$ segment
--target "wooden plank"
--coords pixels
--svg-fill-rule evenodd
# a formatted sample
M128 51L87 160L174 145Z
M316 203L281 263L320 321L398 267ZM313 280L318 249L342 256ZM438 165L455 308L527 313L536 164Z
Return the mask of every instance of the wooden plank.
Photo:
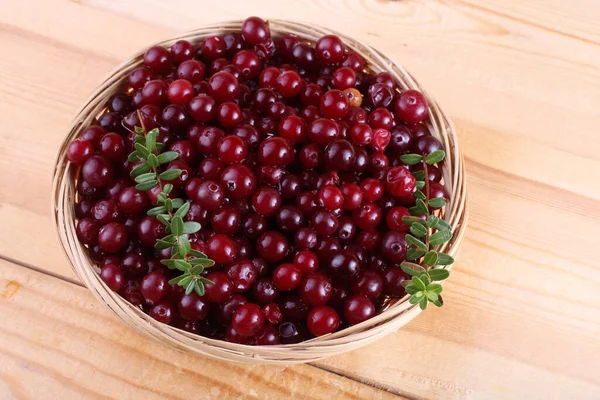
M134 332L94 299L88 291L81 287L4 261L0 261L0 338L0 398L66 398L73 399L92 398L197 399L212 398L232 399L247 398L267 399L284 397L314 399L392 399L398 396L308 365L277 367L239 365L187 354L163 345Z

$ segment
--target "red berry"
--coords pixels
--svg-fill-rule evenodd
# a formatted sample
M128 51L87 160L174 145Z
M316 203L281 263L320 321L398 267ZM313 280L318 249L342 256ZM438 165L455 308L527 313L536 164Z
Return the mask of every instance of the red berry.
M307 326L310 332L315 336L321 336L335 331L339 325L339 317L336 311L329 306L321 305L313 308L309 314L307 322Z
M301 273L299 269L293 264L281 264L274 270L273 275L273 281L276 287L280 290L287 291L295 289L300 283L301 277Z
M252 336L258 332L262 327L264 323L264 316L261 309L257 304L248 303L239 307L234 313L232 319L232 328L242 336Z

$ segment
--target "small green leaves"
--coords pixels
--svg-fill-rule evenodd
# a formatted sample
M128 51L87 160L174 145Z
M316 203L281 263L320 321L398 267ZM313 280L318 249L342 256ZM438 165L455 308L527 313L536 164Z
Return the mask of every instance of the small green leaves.
M417 222L416 222L411 225L410 230L410 231L414 236L419 237L424 237L427 235L428 231L426 227L421 223Z
M143 174L148 172L151 168L147 163L143 163L133 168L130 174L131 177L135 178Z
M187 234L192 234L198 232L201 228L201 224L198 223L193 221L189 221L184 223L184 233Z
M140 191L147 191L157 186L158 184L159 183L155 180L150 180L152 181L147 181L143 183L136 185L136 189Z
M445 152L442 150L436 150L428 155L425 159L425 162L430 165L435 164L441 161L445 158Z
M147 172L149 173L144 173L139 175L135 177L135 182L138 183L142 183L157 180L155 179L156 175L152 172Z
M443 289L441 285L439 284L431 283L427 286L427 290L428 292L430 291L435 293L439 295L442 291Z
M436 265L438 258L438 254L434 251L428 251L430 252L426 253L423 259L423 263L428 266L432 266Z
M448 241L452 238L452 233L451 235L450 231L444 230L442 230L435 233L431 236L429 241L432 246L438 245L444 243Z
M165 185L164 185L162 193L166 195L170 194L174 187L172 184L167 184Z
M137 153L139 157L143 158L147 158L150 153L150 152L143 144L135 142L135 148Z
M444 198L442 197L438 198L434 198L429 200L428 204L433 208L441 208L445 206L446 204L446 202Z
M142 127L136 126L134 128L135 133L140 134L144 133L144 129Z
M413 216L405 216L401 218L403 219L402 220L405 224L410 225L413 223L422 223L423 221L423 219L419 217Z
M158 155L158 160L159 164L165 164L170 162L173 161L179 157L179 153L175 151L168 151Z
M449 271L444 269L433 269L429 271L428 272L429 276L432 281L441 281L447 279L449 276Z
M186 215L190 208L190 203L186 202L187 203L182 204L175 213L174 216L178 216L178 217L182 218Z
M426 197L424 193L420 190L416 190L413 194L414 197L423 201L427 200L426 199Z
M406 154L399 157L403 164L410 165L414 165L418 163L423 160L422 156L418 154Z
M151 154L148 156L147 163L150 167L154 168L158 167L159 164L157 156L155 154Z
M179 244L178 249L180 256L184 258L188 255L191 249L191 245L188 238L185 236L180 236L178 240L179 240Z
M183 171L180 169L171 169L161 173L159 176L160 179L163 180L167 181L175 179L179 177Z
M421 180L417 180L416 183L416 188L420 190L422 190L425 186L425 182Z
M409 260L416 260L422 257L426 252L426 250L411 248L409 248L406 255L406 259Z
M425 179L425 172L421 170L417 170L419 171L413 171L412 174L418 182L419 181L424 181Z
M438 265L450 265L454 263L455 262L454 258L449 255L445 253L438 252L437 255L438 255L437 264Z
M420 199L416 199L415 206L410 208L409 211L414 215L418 215L427 214L428 212L428 208L424 201Z
M407 234L405 238L407 243L414 246L418 249L426 251L428 250L428 246L424 243L415 237L409 234Z
M151 153L155 150L156 140L159 133L159 132L158 128L154 128L146 134L146 139L145 144L147 149L149 149Z
M402 262L400 266L403 271L412 276L418 276L426 272L425 268L417 264L408 262Z
M426 285L425 284L419 277L415 276L414 275L412 279L411 279L414 285L421 291L426 289Z
M183 235L184 231L184 224L182 218L178 216L174 216L171 222L171 231L175 236L179 236Z
M434 228L438 229L439 230L446 230L451 231L452 227L447 222L440 218L437 218L437 220L434 226Z

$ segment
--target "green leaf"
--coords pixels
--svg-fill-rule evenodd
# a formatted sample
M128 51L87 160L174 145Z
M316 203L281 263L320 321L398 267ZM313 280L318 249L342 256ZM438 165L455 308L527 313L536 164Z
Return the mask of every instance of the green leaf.
M158 184L159 183L155 180L151 180L153 181L149 181L136 185L136 189L140 191L147 191L157 186Z
M438 297L438 294L434 293L436 292L427 291L427 297L429 301L433 302L437 301Z
M438 217L432 214L427 218L426 225L431 228L435 227L436 223L437 223Z
M423 297L419 303L421 310L425 310L426 309L428 304L428 300L427 297Z
M436 150L428 155L425 160L427 164L431 164L429 165L435 164L441 161L445 158L445 152L442 150Z
M427 274L428 273L423 273L425 274L421 274L419 277L423 282L425 286L428 286L431 282Z
M185 293L187 295L191 294L194 289L195 284L196 282L194 281L190 281L192 282L189 282L186 288Z
M429 251L429 252L425 254L423 261L424 264L428 266L433 266L437 264L438 256L437 252L433 251Z
M154 180L155 180L156 176L154 172L147 172L149 173L144 173L139 175L136 177L135 178L135 182L140 183L148 182Z
M440 281L444 280L448 278L450 274L448 270L442 269L430 269L432 270L428 271L429 276L432 281Z
M427 291L429 292L433 292L439 295L442 291L443 290L442 285L434 283L432 283L427 286Z
M166 211L164 206L156 206L158 207L154 207L149 210L148 209L147 215L156 217L156 216L165 212Z
M139 143L135 143L135 148L139 156L143 158L147 158L150 153L149 151L143 144Z
M168 195L173 190L174 186L171 184L165 184L163 188L163 193Z
M413 195L414 195L415 198L419 199L424 201L426 198L425 194L420 190L416 190Z
M415 206L409 209L413 215L418 215L427 214L428 212L428 208L424 201L420 199L416 199Z
M415 236L420 237L424 237L427 235L428 231L426 227L423 224L416 222L412 224L410 228L410 232Z
M419 217L415 216L404 216L403 215L402 220L405 224L410 225L416 222L417 223L422 223L423 221L423 219Z
M412 295L409 301L410 304L415 304L420 302L425 296L424 292L423 291L419 291Z
M455 262L454 258L449 255L445 253L438 253L438 256L437 265L450 265L454 263Z
M201 258L208 259L208 256L205 254L197 250L193 249L190 252L191 255L197 258Z
M409 234L408 233L405 237L406 242L410 245L414 245L418 249L419 249L427 251L428 249L427 245L420 240L413 236Z
M143 163L133 168L130 174L131 177L135 178L151 170L151 168L147 163Z
M424 255L426 251L424 250L419 249L409 248L406 254L406 259L409 260L415 260L420 258Z
M157 196L157 201L159 205L164 205L167 198L166 193L165 195L164 191L161 191Z
M405 289L408 294L412 295L418 292L419 290L414 284L410 284L406 286Z
M175 268L184 272L187 272L191 267L191 266L187 261L180 259L176 259L175 258L174 263Z
M200 296L204 296L205 292L204 284L202 282L198 281L196 281L194 287L195 292Z
M154 154L150 154L147 159L147 163L153 168L155 168L159 165L157 156Z
M130 154L129 155L127 159L130 162L135 162L133 163L140 161L140 159L136 152L135 151Z
M174 284L178 284L182 279L186 277L185 275L182 275L178 276L169 280L168 283L173 285Z
M207 258L193 258L190 260L189 261L192 266L202 266L203 268L208 266L212 266L214 263L213 261Z
M154 150L156 143L156 139L159 133L158 128L155 128L148 132L146 136L146 140L145 144L148 149L152 152Z
M423 170L420 170L412 172L412 174L418 182L419 181L424 181L425 179L425 174Z
M187 237L183 236L179 236L179 254L180 254L182 258L189 254L191 247L190 243Z
M170 162L173 161L179 157L179 153L175 151L166 151L166 152L159 154L158 157L159 164L165 164Z
M156 143L156 150L157 148L158 152L162 152L166 147L167 146L163 143L159 142Z
M144 145L145 143L145 137L143 135L139 134L138 134L134 136L134 144L137 143Z
M189 221L184 223L184 233L186 234L190 234L198 232L201 228L201 224L198 223L193 221Z
M434 304L438 307L444 306L443 305L443 299L441 295L439 295L438 298L438 300L432 303Z
M210 285L214 285L214 282L206 278L201 276L199 279L200 281L206 285L206 284Z
M194 265L194 264L190 262L190 263L192 266L191 270L190 268L190 273L193 275L199 275L204 271L204 267L201 265Z
M139 134L144 133L144 129L142 127L136 126L135 125L134 130L135 132Z
M171 223L170 222L170 216L167 214L160 214L156 216L157 219L167 227L170 228Z
M184 203L183 199L179 198L174 198L176 199L172 199L172 204L174 209L176 209L180 208L183 204Z
M441 208L445 206L446 204L446 202L444 198L442 197L438 198L434 198L429 200L428 204L433 208Z
M403 271L412 276L418 276L426 272L425 268L417 264L408 262L402 262L400 266Z
M409 165L414 165L420 162L423 158L421 155L417 154L407 154L400 156L400 159L404 164Z
M191 205L190 203L186 202L178 208L174 215L182 218L185 217L185 216L189 210Z
M437 222L434 227L439 230L446 230L451 231L452 229L451 225L449 224L444 220L438 217Z
M182 218L178 216L174 216L171 222L171 227L172 233L176 236L181 236L183 233L184 226Z
M164 202L166 210L169 212L173 211L173 203L172 199L168 198L166 198Z
M164 260L160 260L160 263L166 266L170 269L175 269L176 267L174 262L178 260L172 259L162 259Z
M166 249L173 246L173 243L169 241L165 241L164 239L158 239L155 244L154 247L159 250L160 250Z
M452 238L452 234L449 231L445 230L441 230L431 235L430 240L430 244L433 246L438 245L444 243L448 241Z
M187 287L188 284L193 281L193 277L187 274L183 274L184 277L178 284L183 287Z
M425 182L421 180L417 180L419 181L416 181L416 188L420 190L422 190L425 186Z
M172 169L165 171L160 174L159 177L162 180L169 181L177 178L181 175L183 171L180 169Z
M415 276L414 275L411 279L417 288L421 290L425 290L426 289L426 285L424 283L419 277Z

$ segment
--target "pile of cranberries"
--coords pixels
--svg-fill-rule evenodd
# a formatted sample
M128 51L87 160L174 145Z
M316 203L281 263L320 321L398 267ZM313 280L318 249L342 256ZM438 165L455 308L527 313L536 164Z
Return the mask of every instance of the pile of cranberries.
M101 269L101 278L112 289L157 320L197 334L238 343L261 345L297 342L345 328L373 317L385 298L405 296L402 283L407 277L398 266L405 259L407 226L402 222L414 200L416 167L403 166L398 157L406 153L428 154L443 147L422 122L428 115L427 99L415 90L401 90L389 73L372 73L360 54L346 48L338 36L328 35L313 43L292 34L272 39L268 23L254 16L244 22L241 31L210 37L194 45L181 39L169 48L154 46L145 53L143 65L130 72L121 91L108 99L106 111L68 146L68 159L79 167L76 205L77 235ZM202 231L188 236L193 248L205 253L217 264L203 273L214 283L205 285L206 295L185 294L182 287L167 282L181 272L168 270L159 260L171 257L170 250L155 250L154 243L166 235L164 225L145 213L157 203L158 187L143 193L136 189L130 173L137 163L128 161L137 127L159 128L158 141L181 155L165 167L183 170L170 195L192 202L186 220L200 222ZM438 167L428 167L430 198L447 196Z

